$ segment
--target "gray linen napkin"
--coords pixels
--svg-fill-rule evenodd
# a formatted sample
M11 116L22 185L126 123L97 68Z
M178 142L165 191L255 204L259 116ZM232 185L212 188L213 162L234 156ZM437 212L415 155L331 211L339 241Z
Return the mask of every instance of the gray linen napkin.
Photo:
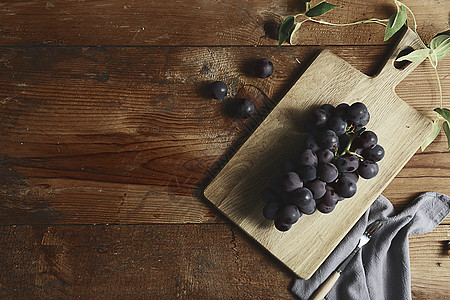
M407 207L402 211L396 214L390 201L381 194L321 266L309 280L295 279L291 291L300 298L305 300L311 297L316 290L352 251L358 243L359 238L369 224L377 220L381 220L383 226L372 238L370 242L361 249L351 261L325 299L352 299L363 300L367 299L376 300L380 299L389 300L411 299L411 289L408 236L427 233L435 228L450 213L450 197L438 193L428 192L420 195Z

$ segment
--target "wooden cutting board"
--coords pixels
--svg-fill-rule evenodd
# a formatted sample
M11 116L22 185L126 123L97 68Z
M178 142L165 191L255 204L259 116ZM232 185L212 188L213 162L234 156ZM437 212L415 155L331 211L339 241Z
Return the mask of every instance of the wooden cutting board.
M420 48L420 43L412 31L407 30L376 77L370 77L362 73L329 51L323 50L278 104L224 167L204 191L204 195L224 214L301 278L308 279L318 268L377 197L385 188L417 150L432 129L432 122L395 95L394 87L418 65L413 63L401 69L394 68L394 61L402 50L410 47L414 49ZM299 154L307 134L302 124L307 112L313 108L325 103L336 105L343 102L351 103L362 100L367 106L372 117L367 128L376 132L380 143L385 149L386 155L379 164L380 170L376 178L370 180L360 179L357 185L358 189L357 194L351 198L338 203L334 211L329 214L323 214L317 211L312 215L304 215L288 232L281 232L275 229L272 222L265 220L262 215L264 203L259 197L261 191L279 170L280 162Z

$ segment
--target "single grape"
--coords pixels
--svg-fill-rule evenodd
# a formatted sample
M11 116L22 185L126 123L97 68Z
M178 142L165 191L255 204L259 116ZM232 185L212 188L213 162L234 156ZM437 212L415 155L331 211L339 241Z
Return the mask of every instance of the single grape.
M362 151L362 155L366 160L370 160L376 162L377 162L384 158L385 152L383 147L379 145L375 145L373 148L369 149L365 149Z
M346 132L347 128L347 122L340 117L338 116L333 116L328 120L327 125L328 129L333 130L338 136L343 134Z
M319 199L318 200L319 203L323 203L328 206L334 206L341 198L335 191L335 190L327 185L325 194L324 195L324 196Z
M356 129L358 130L362 128L368 124L370 119L370 115L368 111L367 114L362 118L361 119L358 123L354 124L356 125Z
M346 172L350 164L349 160L345 157L339 157L334 163L336 166L339 172Z
M291 192L299 188L303 188L303 183L298 174L294 172L286 172L281 175L281 179L280 182L283 190L289 192Z
M328 113L324 110L319 108L319 109L314 110L312 115L311 118L311 124L312 124L319 127L324 126L327 122L329 117Z
M319 133L319 134L316 140L317 140L318 145L323 149L331 149L335 148L337 149L339 145L339 139L335 132L331 130L327 129Z
M289 230L292 226L292 224L287 224L282 222L280 218L276 218L278 219L275 219L274 224L277 230L278 229L280 231L285 231Z
M300 209L307 206L312 202L314 202L313 195L311 191L307 188L299 188L292 193L291 198L292 203L298 207Z
M253 69L255 76L259 77L260 78L266 78L270 76L273 72L274 69L273 64L270 60L266 59L260 59L254 64Z
M365 160L361 162L358 169L358 173L361 177L366 179L370 179L374 177L378 174L379 168L376 162L373 162L369 160Z
M304 166L299 169L299 174L301 179L305 182L313 180L317 177L317 171L315 167L313 166Z
M319 163L327 163L332 162L332 161L334 158L334 153L328 149L320 149L322 150L318 150L316 153L318 160Z
M345 198L349 198L353 196L356 192L357 191L357 187L356 182L355 182L351 179L348 177L340 177L334 186L336 192L341 196Z
M300 208L299 207L300 212L306 215L310 215L314 213L316 210L316 202L313 200L307 205Z
M270 220L274 220L279 217L277 216L280 214L278 214L280 206L280 204L276 202L270 202L266 204L263 209L263 215L266 219Z
M317 199L322 198L326 191L325 185L326 186L325 182L317 178L313 180L306 183L305 186L312 192L314 200L315 199Z
M298 161L299 165L301 166L305 166L309 165L314 166L316 167L318 163L318 159L316 154L310 149L306 149L301 153L300 154Z
M243 98L245 99L242 99L238 100L237 107L237 113L240 118L243 119L249 118L254 112L255 108L253 102L249 99Z
M272 177L269 183L269 188L273 190L276 194L281 195L283 191L280 184L280 176L277 175Z
M278 202L281 200L281 196L272 189L269 187L265 187L265 188L261 190L260 196L263 201L267 203L274 202Z
M338 176L338 170L334 164L330 163L323 163L319 165L317 169L317 174L319 178L323 181L327 183L333 182Z
M340 117L344 119L348 118L347 117L347 112L350 106L346 103L342 103L338 105L337 105L334 111L333 110L333 115L336 116Z
M228 91L227 85L222 81L216 81L209 86L210 93L213 98L221 100L222 99L225 97Z
M378 143L378 139L376 134L372 131L364 131L361 135L357 137L352 145L353 147L353 145L357 148L361 148L368 149L372 148Z
M292 194L291 192L283 191L281 194L281 202L279 202L283 205L286 205L291 204L292 200Z
M347 120L355 124L359 124L360 123L367 118L368 112L366 105L360 102L355 102L348 108L347 113Z
M347 168L346 172L353 172L357 170L359 166L359 158L355 155L347 155L343 156L349 161L349 166Z
M287 159L283 161L280 167L280 171L283 173L290 172L294 172L298 167L292 160L288 159Z
M341 173L340 177L348 177L354 181L356 183L357 183L359 179L359 174L358 176L357 172L343 172L345 173Z
M335 109L333 105L329 104L324 104L319 107L319 108L325 110L328 114L328 115L332 116L333 114L334 109Z
M319 202L317 205L317 210L318 210L322 213L327 214L333 211L335 207L335 205L333 205L329 206L322 202Z
M301 215L300 212L296 206L292 204L291 204L283 206L279 209L278 214L281 222L287 224L294 224L299 219Z
M318 151L320 149L314 137L315 136L310 135L306 138L305 142L305 146L307 149L311 149L314 152Z

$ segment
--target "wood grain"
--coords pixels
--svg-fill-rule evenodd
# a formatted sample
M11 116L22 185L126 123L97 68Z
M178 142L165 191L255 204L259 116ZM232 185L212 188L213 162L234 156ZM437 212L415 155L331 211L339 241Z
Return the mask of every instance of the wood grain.
M276 41L267 37L274 35L271 24L279 24L286 16L300 13L305 9L301 1L293 0L276 2L255 0L242 2L237 0L219 1L152 1L138 0L128 3L114 0L83 1L82 5L76 1L53 0L49 1L21 1L7 0L0 4L0 45L86 45L90 46L111 45L263 45L275 45ZM383 43L384 29L381 25L373 24L345 27L340 27L305 23L294 41L303 45L370 45ZM347 23L363 19L375 18L384 19L389 18L395 11L395 6L391 0L344 0L336 2L342 6L322 17L328 22ZM418 30L427 42L437 33L448 29L448 14L444 13L450 11L450 3L446 1L424 0L405 0L404 2L414 11L418 24Z
M248 299L253 298L276 299L296 299L288 290L292 282L292 273L281 265L234 226L223 224L193 224L177 225L161 225L73 226L69 225L53 226L0 226L0 269L0 298L19 299L98 298L111 298L208 299ZM446 287L449 280L448 267L449 257L442 254L442 242L448 240L449 226L441 225L429 234L410 237L410 246L412 277L412 295L414 300L435 299L444 299L448 296Z
M314 57L324 47L242 48L181 47L173 48L99 48L71 47L63 48L27 47L0 49L0 104L1 187L0 222L4 224L51 223L106 223L215 222L224 220L198 196L206 183L243 142ZM449 194L448 173L449 157L446 153L446 140L443 134L423 153L417 153L385 191L393 203L404 204L416 194L430 189ZM439 104L432 68L422 63L396 89L399 96L422 113L432 118L431 109ZM222 104L205 95L205 86L215 80L226 80L230 90L229 97L248 96L255 101L260 116L244 122L225 115ZM364 73L375 74L389 51L389 46L339 46L328 48ZM257 57L268 57L275 63L275 73L266 80L255 79L248 74L248 67ZM445 59L439 66L446 105L450 102L449 59ZM295 58L303 62L300 67ZM255 88L259 88L270 100Z

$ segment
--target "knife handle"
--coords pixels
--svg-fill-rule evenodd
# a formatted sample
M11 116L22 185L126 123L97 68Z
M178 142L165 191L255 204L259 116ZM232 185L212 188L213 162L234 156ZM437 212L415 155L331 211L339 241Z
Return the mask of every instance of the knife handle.
M336 271L335 270L319 288L311 298L310 300L322 300L328 293L334 285L340 276L340 272Z

